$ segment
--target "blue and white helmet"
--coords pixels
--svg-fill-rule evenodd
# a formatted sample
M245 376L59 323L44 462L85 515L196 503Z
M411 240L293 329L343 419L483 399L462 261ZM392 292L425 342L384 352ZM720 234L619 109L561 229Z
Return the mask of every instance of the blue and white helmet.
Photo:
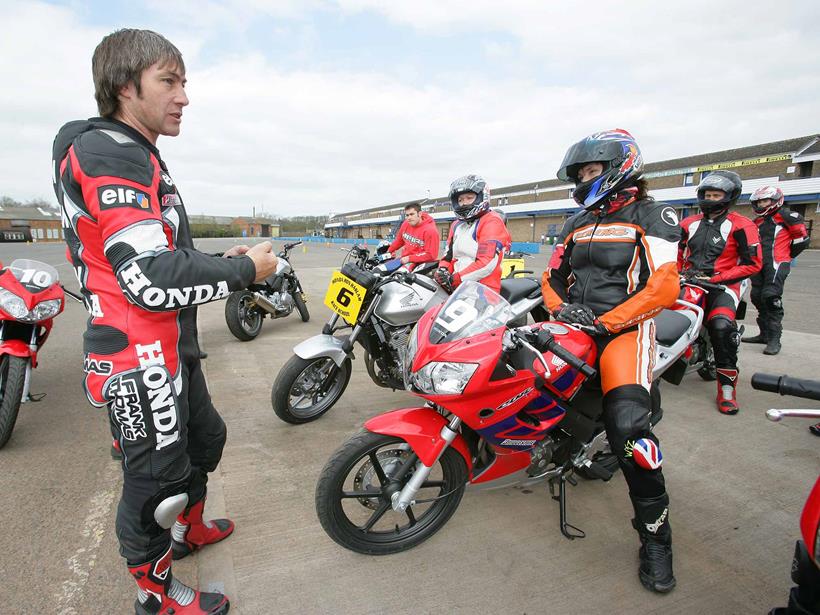
M465 221L469 221L479 217L490 210L490 190L484 178L477 175L467 175L454 180L451 184L449 194L452 209L458 219ZM476 199L471 205L458 205L458 196L468 192L476 194Z

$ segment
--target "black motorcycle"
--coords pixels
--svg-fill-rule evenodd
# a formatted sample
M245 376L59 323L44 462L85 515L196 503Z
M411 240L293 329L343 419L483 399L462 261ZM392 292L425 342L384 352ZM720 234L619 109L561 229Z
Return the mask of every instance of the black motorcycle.
M275 319L287 316L296 308L303 322L308 322L310 318L303 289L289 260L289 251L303 242L285 244L282 251L278 253L277 271L262 283L250 285L247 289L231 293L226 301L225 310L225 318L229 329L236 338L242 341L251 341L259 335L264 318L268 316Z

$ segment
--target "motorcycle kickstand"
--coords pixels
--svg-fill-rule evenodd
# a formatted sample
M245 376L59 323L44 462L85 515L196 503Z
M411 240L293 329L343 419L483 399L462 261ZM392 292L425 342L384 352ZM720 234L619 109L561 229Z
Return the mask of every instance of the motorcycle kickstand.
M576 485L578 484L573 477L563 473L558 477L554 478L549 481L549 488L551 498L559 503L560 528L563 535L568 539L572 540L585 537L585 532L579 528L568 523L566 509L566 482ZM557 481L558 485L558 494L556 497L554 488Z

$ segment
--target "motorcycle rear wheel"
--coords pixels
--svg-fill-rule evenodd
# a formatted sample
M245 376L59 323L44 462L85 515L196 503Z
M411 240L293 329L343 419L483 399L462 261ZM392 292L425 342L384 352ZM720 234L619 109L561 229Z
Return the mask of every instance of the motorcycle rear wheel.
M351 360L346 358L332 377L330 373L334 365L333 359L326 357L307 359L294 355L287 361L278 374L271 391L271 401L273 410L280 419L291 424L302 424L318 419L334 405L343 394L348 384L352 371ZM334 378L325 393L319 397L318 390L328 377ZM303 405L306 398L311 403Z
M402 476L395 476L408 458L415 455L400 438L370 432L363 429L347 441L329 460L321 472L317 485L315 501L317 514L324 531L338 544L355 552L370 555L383 555L401 552L414 547L428 539L446 524L460 504L467 478L467 468L463 458L454 448L446 449L417 494L417 503L412 505L403 513L392 510L390 496L405 485L412 475L415 464Z
M4 447L11 436L18 414L22 398L28 359L5 354L0 356L0 448Z
M231 293L226 301L225 308L225 318L229 329L234 336L241 341L249 341L255 339L261 331L263 317L258 307L251 305L252 295L250 291L245 290Z

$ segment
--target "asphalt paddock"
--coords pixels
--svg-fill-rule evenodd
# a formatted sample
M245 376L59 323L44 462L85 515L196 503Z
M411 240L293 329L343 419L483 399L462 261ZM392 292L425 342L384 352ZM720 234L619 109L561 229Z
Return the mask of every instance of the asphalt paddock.
M458 511L441 531L421 546L396 556L369 557L348 552L329 539L318 524L313 503L317 475L331 453L369 417L384 410L414 403L412 396L375 387L357 359L347 393L323 419L300 427L279 422L270 407L270 386L296 343L319 332L330 311L321 304L329 275L344 257L338 246L312 245L294 250L291 260L307 291L311 321L303 324L297 315L265 323L260 337L249 343L238 342L226 329L221 301L200 309L200 328L210 391L229 428L222 464L212 478L206 515L228 514L238 526L231 538L173 566L181 580L229 592L233 613L530 613L762 613L787 601L791 558L803 503L820 470L820 440L808 433L806 419L767 422L763 412L770 407L817 407L816 403L755 392L748 383L755 370L818 378L820 336L813 321L820 296L820 252L804 253L787 283L784 349L778 357L764 357L761 346L742 345L741 354L740 415L723 417L714 408L715 385L690 375L679 388L663 382L664 419L658 428L671 504L677 589L662 597L643 590L637 578L637 538L629 523L632 512L623 480L618 474L609 483L583 481L567 490L570 521L588 533L583 540L568 541L559 533L557 504L549 499L546 487L466 493ZM133 613L134 585L117 553L114 520L120 487L119 468L109 457L109 432L104 411L90 407L81 390L81 335L87 316L81 306L69 302L41 354L31 389L47 397L22 407L13 438L0 453L0 613ZM56 264L68 287L77 289L61 245L0 245L0 261L25 256ZM232 242L212 240L198 242L205 251L222 250ZM547 258L544 253L532 259L532 268L540 273ZM745 325L754 332L754 313L751 309Z

